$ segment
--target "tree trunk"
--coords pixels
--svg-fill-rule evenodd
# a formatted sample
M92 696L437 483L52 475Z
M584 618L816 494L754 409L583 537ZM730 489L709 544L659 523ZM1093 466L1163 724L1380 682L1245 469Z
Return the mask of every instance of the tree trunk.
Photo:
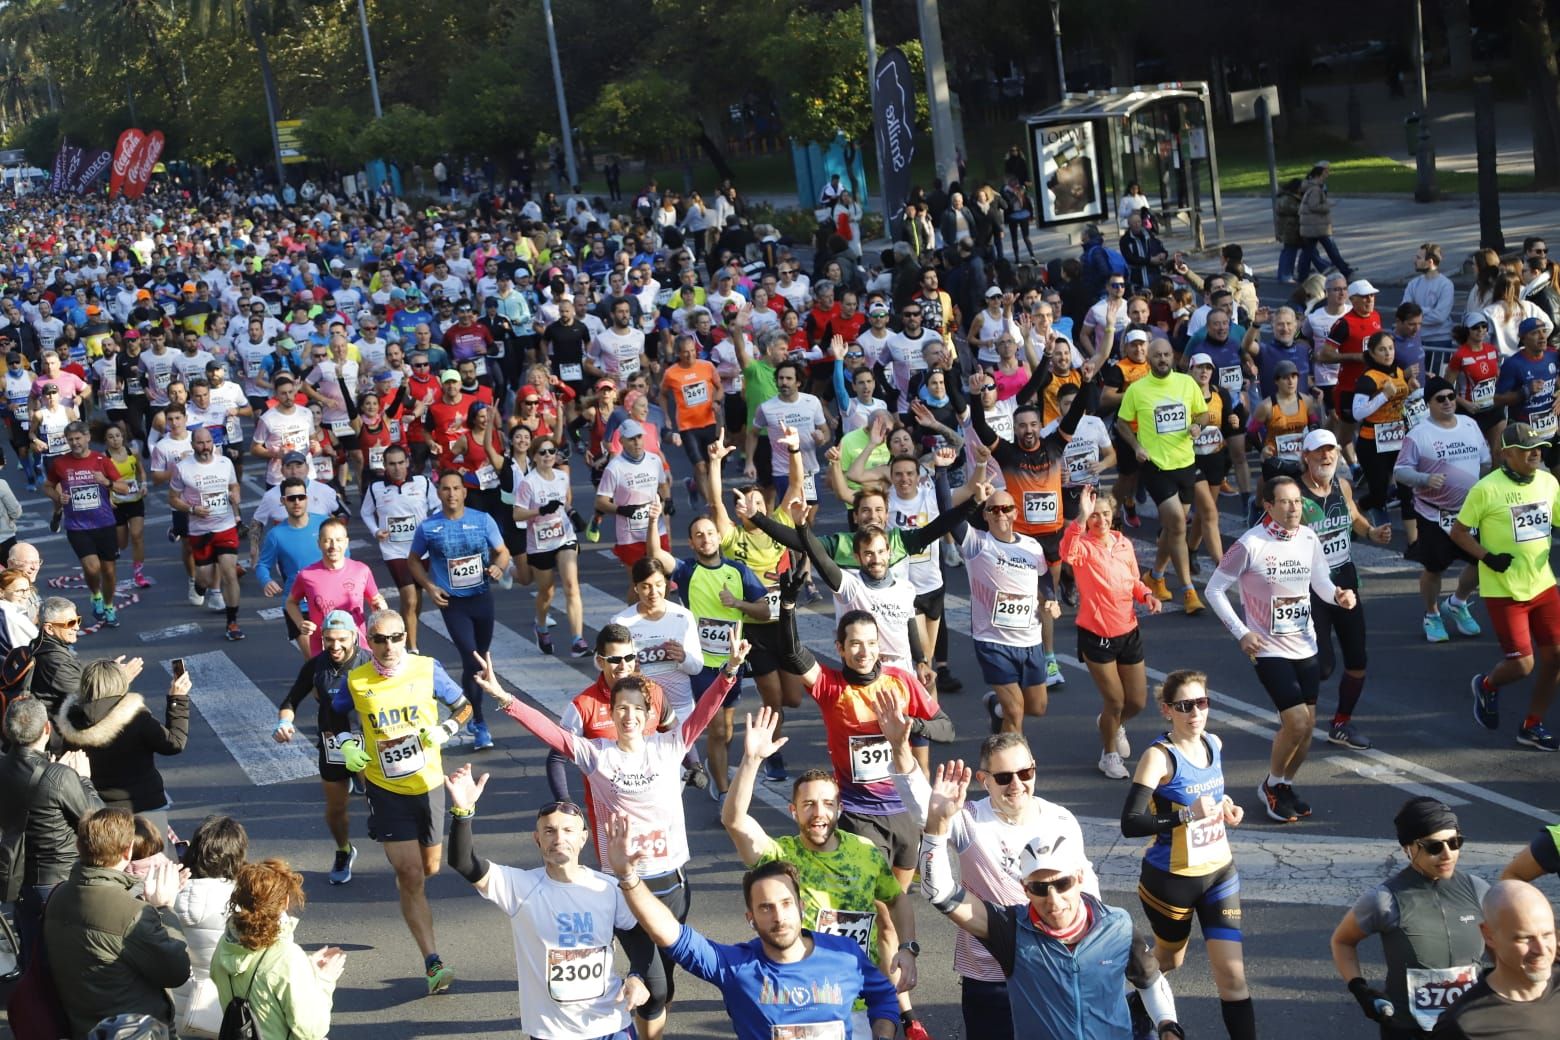
M1554 39L1548 17L1546 0L1520 0L1515 11L1520 48L1533 102L1535 186L1550 187L1560 184L1560 66L1557 62Z
M714 167L722 181L735 181L735 175L718 143L708 132L704 121L701 117L697 122L698 130L696 142Z
M1472 76L1473 64L1468 0L1440 0L1449 59L1449 71L1452 78L1457 84L1465 84Z
M243 0L246 22L256 48L261 74L278 181L278 190L286 184L286 172L282 159L279 135L276 125L279 115L279 103L274 74L271 66L265 32L260 23L254 0Z

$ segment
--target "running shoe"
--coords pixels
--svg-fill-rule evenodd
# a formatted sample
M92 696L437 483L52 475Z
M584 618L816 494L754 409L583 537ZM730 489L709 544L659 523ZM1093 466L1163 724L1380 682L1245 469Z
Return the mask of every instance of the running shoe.
M1113 750L1123 761L1131 756L1131 747L1123 725L1118 727L1114 739ZM1095 722L1097 730L1101 716L1097 714Z
M328 874L328 882L333 885L343 885L349 883L352 879L352 868L359 852L353 845L346 850L338 849L335 853L333 865Z
M709 776L702 763L697 763L691 766L684 766L682 777L685 787L691 787L702 790L712 787Z
M91 601L91 609L94 619L101 622L105 620L107 608L104 601L100 598L93 598Z
M1102 753L1098 763L1099 770L1107 777L1113 779L1127 779L1130 775L1123 763L1121 755L1113 750Z
M995 691L988 691L983 698L983 703L989 719L990 727L990 733L995 734L1002 730L1002 710Z
M220 589L210 589L205 599L205 604L207 609L213 612L220 612L226 609L225 599Z
M1422 628L1427 642L1432 644L1449 642L1450 638L1440 612L1433 615L1425 615L1422 620Z
M599 524L599 519L594 516L584 530L583 535L586 541L593 543L599 542L601 535Z
M789 782L791 778L785 767L783 757L778 752L766 758L763 764L763 773L765 781L773 783L784 783Z
M1137 529L1141 527L1141 520L1135 508L1129 506L1123 508L1123 525L1130 528Z
M945 663L936 668L936 685L939 693L957 693L963 690L963 684L951 672Z
M1486 691L1484 687L1485 673L1479 673L1474 676L1469 685L1474 697L1473 714L1477 724L1488 730L1498 730L1499 722L1498 691Z
M542 653L550 655L554 653L554 649L552 639L549 632L541 628L534 628L535 637L539 648Z
M199 591L194 580L189 578L188 585L187 600L190 605L198 608L204 605L205 601L205 594Z
M1268 816L1275 821L1283 823L1292 823L1297 821L1299 817L1292 804L1292 789L1289 785L1281 784L1270 786L1265 779L1259 784L1258 792Z
M1281 785L1286 791L1289 803L1298 817L1304 818L1312 815L1312 810L1308 803L1301 799L1290 784Z
M226 625L225 634L225 638L229 641L235 642L244 640L245 636L237 622L232 622Z
M570 651L571 657L578 659L587 657L592 655L592 649L589 643L585 640L583 636L579 636L573 641Z
M494 747L494 741L486 724L482 722L473 721L468 723L466 729L473 739L473 750L487 750Z
M1517 737L1517 743L1542 751L1553 752L1560 750L1560 743L1541 722L1531 726L1520 727Z
M1145 570L1142 575L1142 581L1160 601L1167 602L1172 600L1173 596L1164 577L1155 577L1151 570Z
M146 577L140 567L137 567L134 572L133 578L133 582L136 588L148 588L153 584L151 580Z
M683 484L688 496L691 507L696 508L702 500L702 496L699 491L697 483L693 477L684 478Z
M1195 616L1205 611L1206 607L1194 587L1189 585L1185 589L1183 595L1183 608L1186 616Z
M435 961L427 968L426 975L429 995L441 994L447 991L454 981L454 973L441 961Z
M116 607L109 605L105 607L103 619L104 624L110 628L117 628L120 624L118 617Z
M1472 615L1467 602L1459 606L1454 606L1449 597L1439 605L1439 613L1453 622L1458 634L1470 637L1480 636L1482 628Z
M1373 745L1369 738L1358 732L1350 721L1331 725L1328 738L1329 742L1356 750L1369 750Z
M1066 680L1054 655L1046 654L1046 685L1053 687L1065 685Z

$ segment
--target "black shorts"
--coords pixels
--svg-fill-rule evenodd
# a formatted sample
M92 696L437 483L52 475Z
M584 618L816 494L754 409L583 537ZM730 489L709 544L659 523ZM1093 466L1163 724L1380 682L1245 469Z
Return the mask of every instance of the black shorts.
M322 741L319 746L318 764L321 779L326 782L343 783L350 781L351 774L342 763L331 763L326 761L326 754Z
M1061 561L1060 545L1064 530L1032 536L1040 543L1048 564L1055 565Z
M170 531L175 537L189 537L189 513L180 511L173 511L171 517Z
M931 621L938 621L943 617L945 600L945 587L941 587L933 592L915 595L913 602L915 613Z
M9 420L10 438L11 445L19 456L31 450L30 444L31 438L29 430L22 426L15 418Z
M116 527L111 526L84 529L66 529L67 539L78 559L84 559L89 556L96 556L100 561L111 562L117 560L119 551Z
M750 642L750 650L746 662L747 674L756 677L767 675L779 671L779 625L775 623L750 623L743 626L742 636Z
M385 559L384 562L389 573L393 584L397 589L415 586L416 582L411 572L406 558Z
M1300 705L1314 706L1317 702L1321 678L1319 661L1315 654L1304 659L1297 660L1281 657L1257 657L1255 664L1257 677L1277 710L1281 712Z
M423 847L436 847L443 843L443 818L445 814L445 792L442 784L437 784L424 794L408 795L388 791L369 781L364 781L369 808L368 833L372 839L382 843L408 841L415 841Z
M1112 443L1116 456L1116 466L1118 475L1123 476L1133 475L1139 473L1143 465L1137 458L1135 453L1113 428L1111 434Z
M1418 531L1419 560L1425 572L1440 575L1457 561L1472 563L1474 559L1456 544L1434 519L1427 518L1416 507L1415 514L1419 520Z
M1506 418L1504 408L1492 407L1483 411L1472 413L1472 417L1481 431L1486 434Z
M116 526L126 526L130 519L139 518L144 518L145 512L145 502L144 497L131 501L113 504Z
M1105 637L1097 635L1081 626L1077 626L1078 646L1078 657L1085 662L1102 665L1115 664L1131 666L1142 663L1145 658L1140 628L1135 628L1125 636Z
M734 433L742 431L747 426L747 410L745 398L742 393L725 393L723 404L723 419L727 430ZM732 443L740 443L738 440Z
M1204 876L1188 876L1169 873L1145 862L1141 868L1139 890L1140 902L1155 937L1166 945L1179 949L1189 941L1193 916L1197 918L1205 940L1241 941L1241 910L1239 897L1240 881L1233 861Z
M1151 462L1143 462L1140 471L1140 484L1155 504L1160 504L1177 497L1184 506L1192 503L1196 483L1200 478L1195 464L1180 468L1167 470L1161 469Z
M286 637L289 642L294 642L302 635L301 631L290 615L283 609L283 618L286 630Z
M753 458L750 462L757 474L756 482L759 486L769 488L774 487L774 477L772 473L772 450L767 436L761 435L756 438L756 444Z
M566 552L575 552L577 559L578 543L574 542L561 546L557 549L549 551L525 554L530 565L533 570L551 571L555 569L559 553Z
M1341 386L1336 388L1336 392L1338 419L1342 423L1352 425L1358 425L1353 418L1352 404L1356 392L1343 390Z
M1196 456L1195 465L1199 480L1205 480L1211 488L1216 488L1222 484L1231 467L1230 457L1227 451L1222 450L1208 454L1200 454Z
M872 815L841 809L837 825L840 829L866 839L879 849L894 869L913 869L917 861L920 844L920 829L912 820L909 813L902 810L891 815Z
M351 453L356 452L358 447L358 434L347 434L338 436L335 439L336 453L338 456Z
M1333 664L1331 637L1336 634L1345 670L1364 671L1367 666L1367 651L1366 616L1362 603L1357 602L1355 608L1347 610L1335 603L1324 602L1313 591L1310 598L1312 618L1320 648L1321 678L1331 675Z
M714 424L699 428L680 431L683 450L691 465L710 462L708 448L715 443L721 430Z

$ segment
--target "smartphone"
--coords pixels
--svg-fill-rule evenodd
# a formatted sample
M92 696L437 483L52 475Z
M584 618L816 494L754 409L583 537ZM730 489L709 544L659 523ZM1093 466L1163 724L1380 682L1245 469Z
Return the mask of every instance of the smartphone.
M172 674L175 679L182 676L186 673L185 662L183 658L174 658L171 664Z

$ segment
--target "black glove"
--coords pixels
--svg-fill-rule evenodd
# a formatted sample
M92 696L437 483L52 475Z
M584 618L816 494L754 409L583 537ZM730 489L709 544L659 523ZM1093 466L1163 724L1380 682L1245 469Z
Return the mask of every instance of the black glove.
M1497 573L1504 573L1512 563L1514 557L1509 553L1487 553L1482 559L1482 563Z
M805 587L808 577L808 562L806 556L793 550L788 551L789 568L778 576L778 586L780 598L780 605L782 609L795 607L801 591Z
M555 512L562 508L564 504L562 500L552 500L539 507L538 512L541 515L547 515Z
M571 523L576 534L583 533L586 528L587 524L583 517L575 509L569 509L567 515Z
M1357 977L1349 981L1348 988L1359 1004L1366 1017L1371 1020L1381 1022L1383 1016L1378 1008L1378 1004L1385 1004L1390 1007L1390 1002L1383 992L1371 988L1364 978Z

